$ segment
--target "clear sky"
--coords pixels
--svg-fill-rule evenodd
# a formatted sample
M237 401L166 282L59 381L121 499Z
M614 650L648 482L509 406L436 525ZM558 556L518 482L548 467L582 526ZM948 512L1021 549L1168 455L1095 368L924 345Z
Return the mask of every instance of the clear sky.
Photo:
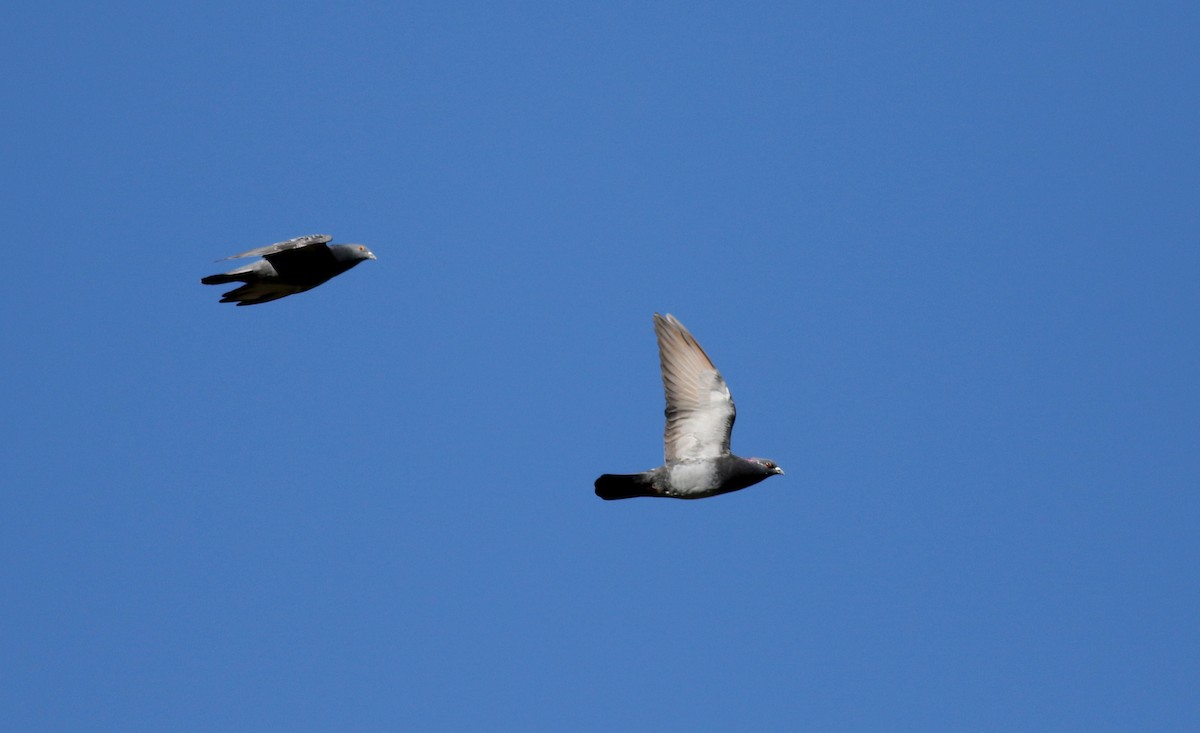
M1199 12L1196 3L257 2L55 4L20 0L3 10L3 209L7 235L0 431L3 471L0 729L7 731L670 731L1182 731L1199 720L1200 286ZM599 501L591 490L598 473L642 471L662 463L662 404L652 312L678 315L723 371L739 407L733 450L778 461L788 474L709 501ZM217 257L318 231L370 246L379 257L311 292L260 306L235 309L198 278L224 269Z

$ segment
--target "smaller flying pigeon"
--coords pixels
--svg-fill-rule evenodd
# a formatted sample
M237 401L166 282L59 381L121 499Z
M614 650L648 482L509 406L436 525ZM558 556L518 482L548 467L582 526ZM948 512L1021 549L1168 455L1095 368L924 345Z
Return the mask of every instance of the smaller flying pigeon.
M758 458L742 458L730 453L730 437L735 418L735 405L723 378L692 334L672 315L661 316L653 315L658 344L666 400L665 465L642 473L626 475L604 474L595 481L595 495L607 500L641 497L666 497L684 499L698 499L744 489L771 476L785 473L772 460Z
M221 302L235 302L239 306L259 304L309 290L350 269L364 260L376 260L375 256L366 246L359 244L328 244L332 239L331 235L315 234L292 239L224 258L225 260L256 256L264 258L228 272L202 278L200 283L208 285L241 282L246 284L223 294Z

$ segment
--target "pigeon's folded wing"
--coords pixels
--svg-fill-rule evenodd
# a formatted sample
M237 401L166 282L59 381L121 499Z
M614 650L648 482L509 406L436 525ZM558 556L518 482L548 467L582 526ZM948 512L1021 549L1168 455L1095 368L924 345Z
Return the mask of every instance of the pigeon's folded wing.
M265 256L285 251L326 244L332 240L333 236L324 234L313 234L299 237L251 250L224 258L222 260L234 259L255 256Z
M698 343L682 324L672 316L655 314L654 320L659 349L666 402L666 425L664 439L665 458L668 463L692 460L712 460L730 453L730 437L736 413L733 400L721 375Z

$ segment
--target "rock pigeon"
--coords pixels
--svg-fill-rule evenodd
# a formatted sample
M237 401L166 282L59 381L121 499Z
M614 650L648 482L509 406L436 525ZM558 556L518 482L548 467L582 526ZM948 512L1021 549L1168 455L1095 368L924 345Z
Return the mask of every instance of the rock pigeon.
M239 306L259 304L309 290L350 269L362 261L377 259L368 248L360 244L328 244L332 239L331 235L317 234L299 237L224 258L229 259L257 256L264 258L248 265L223 273L202 278L200 282L207 285L241 282L246 284L223 294L221 302L235 302Z
M665 465L639 474L624 475L604 474L595 481L595 495L607 500L641 497L666 497L684 499L699 499L746 488L771 476L785 473L772 460L758 458L742 458L730 453L730 439L735 417L735 406L723 378L692 334L673 315L662 316L656 313L653 318L657 337L666 400Z

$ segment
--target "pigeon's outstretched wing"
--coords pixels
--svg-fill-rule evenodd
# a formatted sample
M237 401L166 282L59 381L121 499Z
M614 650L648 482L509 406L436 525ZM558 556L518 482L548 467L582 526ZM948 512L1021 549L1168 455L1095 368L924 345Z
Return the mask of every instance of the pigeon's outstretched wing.
M275 283L265 282L256 282L246 284L224 294L221 299L221 303L232 302L239 306L245 306L269 302L301 292L307 289Z
M664 450L667 463L694 460L711 460L730 454L730 437L736 414L734 402L722 377L702 348L686 328L670 314L663 316L656 313L654 317L666 402L666 425L664 437Z
M266 256L289 250L293 250L320 245L324 245L332 241L333 236L324 234L314 234L299 237L251 250L224 258L220 261L255 256Z

